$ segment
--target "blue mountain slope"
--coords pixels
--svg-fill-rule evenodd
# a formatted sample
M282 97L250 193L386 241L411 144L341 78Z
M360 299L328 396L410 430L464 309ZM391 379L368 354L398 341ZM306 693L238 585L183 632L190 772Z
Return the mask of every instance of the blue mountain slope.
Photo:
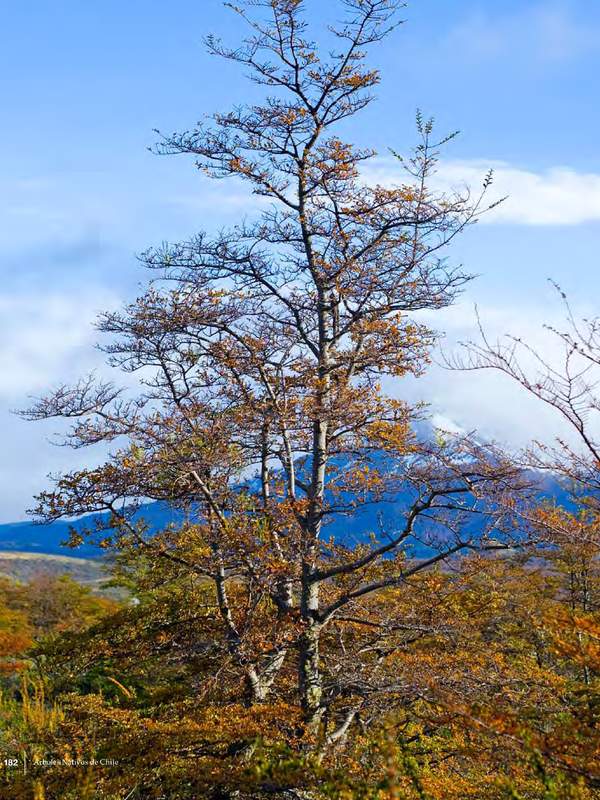
M75 548L69 548L64 544L69 537L69 532L72 527L78 530L90 525L90 516L69 522L60 520L48 525L26 522L0 524L0 551L19 551L23 552L68 555L81 558L93 558L106 554L99 547L86 543L82 544ZM156 502L143 506L137 516L144 519L152 531L157 531L163 528L170 522L176 521L178 514L164 504Z
M90 522L88 518L70 522L58 521L50 525L43 525L27 522L0 524L0 551L15 551L61 555L69 555L82 558L93 558L104 554L100 548L85 543L74 549L66 548L63 543L68 539L70 526L80 529ZM366 539L370 534L378 532L381 526L390 531L397 530L402 526L404 511L413 498L408 492L399 492L391 502L376 502L362 506L351 514L337 517L325 527L324 535L348 546L352 546ZM145 520L151 531L159 531L171 522L176 522L181 519L181 514L163 503L153 502L142 506L137 516ZM556 479L547 476L539 478L540 487L539 494L541 498L553 500L560 505L569 506L568 494ZM421 556L430 551L419 543L412 541L412 551L415 556ZM481 530L481 521L475 521L470 533L476 536Z

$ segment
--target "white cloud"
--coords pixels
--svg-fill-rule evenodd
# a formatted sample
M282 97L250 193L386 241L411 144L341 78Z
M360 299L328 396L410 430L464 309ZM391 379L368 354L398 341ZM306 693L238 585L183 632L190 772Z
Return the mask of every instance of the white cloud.
M492 160L465 160L441 161L437 174L430 180L431 186L442 191L463 190L469 186L475 196L480 189L486 174L490 169L494 169L494 180L487 196L490 202L508 196L504 202L480 219L487 224L511 224L535 226L561 225L571 226L600 220L600 174L579 172L567 167L552 167L539 173ZM393 185L407 180L399 162L391 157L375 159L364 171L367 182Z
M509 223L525 225L573 225L600 220L600 174L577 172L566 167L554 167L540 173L521 169L501 163L467 162L442 163L438 178L448 186L456 186L461 179L475 188L481 185L482 177L488 167L494 168L494 182L490 193L491 198L508 196L506 200L489 214L487 221L491 223Z
M389 384L386 389L412 402L426 401L430 406L434 424L446 430L476 431L483 437L517 449L525 447L535 439L548 442L560 435L577 445L577 436L556 411L533 397L507 376L494 370L456 371L445 368L441 352L448 356L466 354L460 345L464 341L480 341L476 310L472 304L463 302L441 311L423 312L421 318L432 327L445 332L439 352L432 366L423 377ZM482 304L477 308L488 338L492 343L509 335L524 339L548 364L561 368L562 348L556 338L543 326L548 325L564 330L567 326L564 311L555 294L549 291L547 298L542 298L539 305L513 306ZM521 362L533 377L538 366L533 356L523 350ZM592 316L590 309L580 305L573 308L576 318Z
M431 422L433 426L441 431L453 434L464 434L465 430L452 419L440 413L434 413L431 418Z
M0 353L0 398L15 400L24 399L26 394L49 388L58 381L74 377L82 370L88 369L99 363L99 356L92 346L96 335L92 324L99 312L116 307L119 299L106 289L95 288L68 293L0 293L0 335L3 344Z
M0 293L0 421L3 457L0 461L0 521L12 521L25 518L25 509L31 506L33 496L48 485L46 474L69 470L82 463L80 453L52 445L50 441L54 434L68 427L57 420L31 424L10 413L14 409L22 409L31 403L30 396L40 396L62 382L72 382L93 369L102 370L104 357L92 346L98 337L93 325L98 312L118 306L120 300L110 291L97 286L62 293L57 291L39 292L5 292ZM90 464L101 456L102 448L86 455Z

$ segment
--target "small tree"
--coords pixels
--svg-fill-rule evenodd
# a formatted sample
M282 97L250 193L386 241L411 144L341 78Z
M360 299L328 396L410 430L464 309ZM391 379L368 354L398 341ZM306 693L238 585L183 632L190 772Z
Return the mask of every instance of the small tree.
M553 410L564 424L564 432L553 439L534 440L520 458L523 466L560 479L565 495L562 509L553 504L537 504L534 520L553 541L565 547L564 558L574 566L577 560L594 561L600 543L599 527L600 521L600 438L598 433L600 358L600 318L576 319L565 293L552 281L562 303L565 315L564 328L545 326L554 345L552 358L546 357L521 338L509 335L503 339L492 341L480 323L480 341L465 343L463 353L448 363L450 367L462 370L494 370L507 376L529 394Z
M59 389L27 412L30 418L66 417L76 420L67 441L76 448L103 441L123 443L103 466L62 475L53 491L41 494L38 512L47 521L89 512L108 511L98 538L145 565L158 585L161 575L182 576L211 591L225 648L214 674L246 681L236 696L251 706L282 697L301 706L305 732L331 744L342 741L350 725L376 703L394 702L400 695L398 680L380 680L378 672L389 651L403 645L389 604L377 600L422 572L464 550L503 548L510 540L510 520L505 508L515 470L498 454L466 438L416 438L412 427L421 410L381 391L381 378L421 374L436 335L413 317L416 311L442 309L452 302L469 277L446 262L445 247L482 212L482 198L434 192L428 185L444 141L434 140L432 123L416 118L420 142L404 165L406 182L391 189L363 182L360 168L375 152L346 144L335 132L338 126L368 106L380 75L364 64L365 50L392 32L398 0L344 0L345 21L329 29L330 56L322 56L309 34L302 0L268 0L233 9L249 24L250 36L233 50L209 36L209 51L248 68L251 78L270 92L263 104L239 108L185 133L162 137L157 151L194 155L198 168L213 178L240 178L262 199L255 222L242 222L212 237L202 232L190 241L147 251L142 260L157 275L148 291L122 312L103 315L99 329L111 337L105 349L113 366L140 375L142 388L137 397L91 379ZM397 528L376 530L357 546L327 536L327 523L377 501L394 499L404 497L404 517ZM132 515L148 499L164 500L185 510L187 520L153 536ZM428 557L414 561L406 550L416 535L439 545ZM495 535L474 537L469 521L483 515Z
M600 367L600 317L578 319L572 310L566 294L554 283L565 313L564 327L545 326L554 344L553 357L547 358L524 340L511 336L493 342L480 324L481 340L465 344L465 352L450 365L463 370L492 369L507 376L532 396L555 411L565 425L565 431L554 439L533 441L521 456L523 466L549 476L562 487L561 496L528 505L524 508L527 524L533 524L541 541L551 546L544 549L545 569L558 577L563 608L549 620L547 636L582 684L573 695L578 698L572 720L565 716L562 735L546 744L547 753L576 774L584 775L593 787L599 786L592 749L597 748L597 725L590 727L590 710L597 708L599 696L598 638L600 529L600 440L597 427L600 398L597 387ZM571 742L585 742L584 752L564 756Z

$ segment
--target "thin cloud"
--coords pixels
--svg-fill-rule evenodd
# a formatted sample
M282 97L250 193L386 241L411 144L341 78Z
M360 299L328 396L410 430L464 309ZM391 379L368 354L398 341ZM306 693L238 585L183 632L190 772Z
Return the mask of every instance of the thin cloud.
M524 60L543 64L562 63L585 56L600 49L600 30L589 22L588 18L576 17L571 9L561 2L549 2L532 5L525 5L514 13L496 13L494 9L478 10L467 17L449 32L445 42L446 48L460 55L460 59L480 62L510 58L511 62Z

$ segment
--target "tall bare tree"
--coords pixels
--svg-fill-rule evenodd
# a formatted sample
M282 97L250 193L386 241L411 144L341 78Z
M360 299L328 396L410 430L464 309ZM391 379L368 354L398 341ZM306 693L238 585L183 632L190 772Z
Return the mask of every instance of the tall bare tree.
M160 138L159 153L193 155L199 169L213 178L237 178L262 199L254 221L145 252L143 260L156 276L146 294L119 313L105 314L100 323L111 365L140 375L142 387L138 396L90 378L73 387L61 387L27 412L31 418L66 417L75 421L67 442L76 447L115 441L115 451L105 465L60 476L53 491L42 494L38 511L46 521L93 511L108 511L98 538L211 584L227 648L228 669L245 677L248 703L263 703L285 684L302 707L307 732L324 726L326 741L337 742L373 698L398 697L399 681L379 680L377 671L389 648L400 647L398 622L372 600L457 553L476 548L495 549L510 543L511 521L504 509L514 471L499 454L465 438L416 438L412 424L422 411L382 392L381 378L421 374L436 335L415 319L414 312L447 307L469 278L447 262L445 247L481 214L487 179L480 196L438 193L429 186L443 143L434 138L432 122L417 118L419 144L403 165L405 182L390 189L364 182L360 171L375 152L344 143L335 130L370 104L380 75L365 64L365 52L394 30L398 0L345 0L339 4L345 20L328 30L323 54L311 37L302 0L248 1L233 9L249 25L249 38L232 49L209 37L210 52L240 65L269 93L263 103L215 114L209 122L186 132ZM358 507L399 497L405 502L398 526L378 529L359 543L326 535L329 522L352 515ZM138 506L151 498L185 508L187 520L153 536L133 516ZM359 625L371 632L371 645L346 649L345 663L328 660L322 637ZM415 536L438 548L418 561L406 555ZM471 519L484 517L484 533L475 537Z

